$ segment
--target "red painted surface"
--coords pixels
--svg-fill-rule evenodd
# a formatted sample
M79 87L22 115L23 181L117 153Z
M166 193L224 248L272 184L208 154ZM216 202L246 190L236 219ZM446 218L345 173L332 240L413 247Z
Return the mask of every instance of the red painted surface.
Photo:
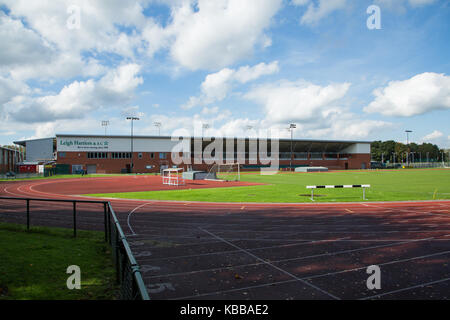
M19 170L19 173L36 173L37 171L37 165L20 165L18 166Z

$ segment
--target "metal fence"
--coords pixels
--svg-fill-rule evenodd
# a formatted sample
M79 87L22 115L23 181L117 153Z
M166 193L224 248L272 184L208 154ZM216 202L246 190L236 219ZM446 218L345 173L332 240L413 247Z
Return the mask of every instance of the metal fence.
M117 281L120 286L120 299L125 300L150 300L149 296L145 287L139 266L132 252L115 213L110 202L101 201L79 200L47 199L28 198L0 197L0 200L20 201L24 201L24 206L26 206L26 217L27 229L30 230L31 224L31 209L30 202L53 202L72 203L72 207L73 213L72 217L73 227L73 236L77 237L77 203L103 204L105 241L112 247L112 253L116 271Z

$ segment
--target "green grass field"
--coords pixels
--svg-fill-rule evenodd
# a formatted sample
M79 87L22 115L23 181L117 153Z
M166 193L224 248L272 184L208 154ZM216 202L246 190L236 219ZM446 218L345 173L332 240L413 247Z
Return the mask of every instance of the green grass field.
M12 224L0 223L0 300L46 300L115 299L118 289L115 283L115 271L112 260L112 256L107 245L104 241L104 236L103 232L79 231L76 240L72 236L72 230L54 228L34 227L28 233L25 226ZM81 290L69 290L65 284L70 274L66 274L68 265L78 265L81 270Z
M450 199L450 170L435 169L418 170L406 170L387 170L347 171L320 173L285 173L268 176L264 176L257 174L241 174L241 181L253 182L267 184L259 186L203 189L139 192L104 194L94 194L89 196L134 199L157 200L197 201L220 202L256 202L289 203L310 202L310 190L306 189L306 185L370 184L371 188L366 190L367 201L431 200ZM316 202L345 202L362 201L362 189L318 189L314 191Z

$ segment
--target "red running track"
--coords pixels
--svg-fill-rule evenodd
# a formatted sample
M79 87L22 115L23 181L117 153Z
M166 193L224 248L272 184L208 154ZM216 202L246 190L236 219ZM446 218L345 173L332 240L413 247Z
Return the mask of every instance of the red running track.
M214 203L123 200L112 200L112 204L127 235L134 253L141 266L150 296L155 299L391 299L449 299L450 287L450 201L421 202L301 204ZM89 192L138 191L150 181L144 177L126 177L9 182L0 184L0 195L15 197L86 199L75 195ZM70 227L70 208L61 204L36 204L32 204L33 224L40 224ZM95 205L80 206L80 228L103 230L102 217ZM23 202L0 201L0 220L23 222ZM366 267L375 264L381 268L381 290L369 290L366 285L367 276Z

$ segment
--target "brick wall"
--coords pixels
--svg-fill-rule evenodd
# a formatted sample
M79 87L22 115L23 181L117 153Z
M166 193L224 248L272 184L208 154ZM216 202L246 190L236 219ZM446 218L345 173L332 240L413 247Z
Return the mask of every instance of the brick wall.
M111 152L108 152L108 159L89 159L87 152L67 152L63 153L58 153L58 159L56 163L74 165L82 165L85 171L88 165L96 165L96 173L121 173L121 170L126 168L131 164L131 159L111 159ZM362 169L364 163L366 169L370 167L370 154L350 154L347 159L331 160L293 160L291 164L296 165L323 166L333 170L358 169ZM141 159L138 152L133 154L133 161L134 167L133 172L138 173L155 173L160 172L160 164L166 164L170 167L173 166L170 153L166 153L166 159L159 159L160 152L153 152L154 158L151 158L151 152L143 152ZM191 167L195 170L208 170L212 165L202 164L194 164L192 159ZM291 163L289 160L280 160L280 165L287 166ZM188 164L182 166L187 169ZM146 166L154 166L150 169Z
M14 171L15 170L14 151L6 149L0 148L0 154L1 152L0 159L0 173L4 174L10 171Z

